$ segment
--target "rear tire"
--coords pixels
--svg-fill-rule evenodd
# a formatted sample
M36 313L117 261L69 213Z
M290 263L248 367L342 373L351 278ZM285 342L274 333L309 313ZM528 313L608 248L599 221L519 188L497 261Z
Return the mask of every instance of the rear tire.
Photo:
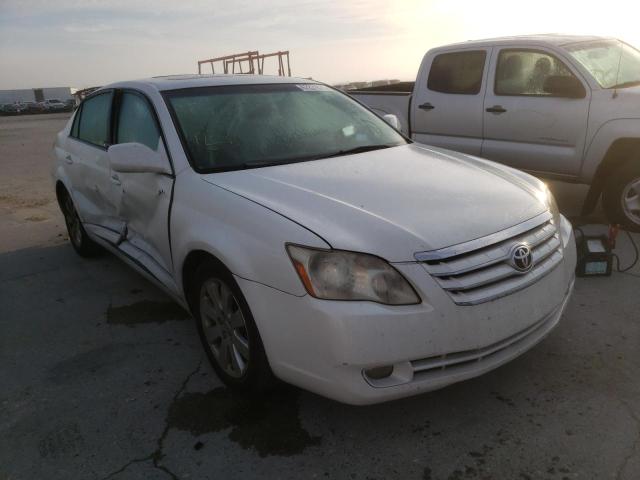
M616 170L607 180L603 194L603 205L609 220L614 223L618 223L629 231L640 232L640 162L628 162Z
M215 262L209 259L198 268L190 301L200 338L208 358L221 381L229 387L241 391L256 393L262 393L272 388L276 382L268 362L260 336L249 307L240 289L230 273Z
M65 191L60 197L59 201L61 209L65 219L70 242L76 252L83 257L93 257L102 253L103 249L89 237L81 222L74 205L71 196Z

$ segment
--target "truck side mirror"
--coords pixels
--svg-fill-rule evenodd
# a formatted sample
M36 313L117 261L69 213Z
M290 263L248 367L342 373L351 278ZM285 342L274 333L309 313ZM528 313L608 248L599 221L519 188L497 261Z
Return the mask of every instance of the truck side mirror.
M397 130L400 130L400 124L397 116L393 114L386 114L382 116L383 120Z
M569 98L584 98L586 95L586 91L583 85L576 77L570 76L551 75L546 78L543 85L543 91L553 96Z

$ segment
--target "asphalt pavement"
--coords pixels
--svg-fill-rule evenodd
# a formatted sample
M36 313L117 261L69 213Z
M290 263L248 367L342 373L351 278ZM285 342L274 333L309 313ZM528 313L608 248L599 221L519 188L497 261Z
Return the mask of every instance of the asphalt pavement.
M438 391L403 400L367 407L349 407L292 387L283 387L260 400L235 395L221 385L202 352L193 320L170 299L111 255L89 260L78 258L68 244L48 179L52 135L64 125L66 115L0 118L0 253L0 480L45 479L249 479L254 478L319 479L639 479L640 471L640 267L605 278L578 278L573 297L559 326L543 342L514 361L486 375ZM575 217L586 188L555 183L551 185L565 214ZM627 237L621 235L617 251L623 266L632 260L633 251ZM604 231L604 226L586 226L587 231ZM586 223L602 221L598 213Z

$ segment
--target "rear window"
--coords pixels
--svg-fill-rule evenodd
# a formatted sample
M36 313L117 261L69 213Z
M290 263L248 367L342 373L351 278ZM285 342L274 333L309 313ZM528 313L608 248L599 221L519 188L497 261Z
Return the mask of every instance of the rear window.
M77 135L79 139L84 141L104 148L108 143L109 139L109 124L112 95L110 91L90 98L84 101L82 108Z
M459 94L474 95L480 92L482 84L482 79L486 57L486 51L466 51L441 54L437 55L433 60L428 79L428 89L437 92L452 94Z
M80 109L78 109L75 114L71 132L71 136L77 138L78 136L79 127L80 113L81 113Z

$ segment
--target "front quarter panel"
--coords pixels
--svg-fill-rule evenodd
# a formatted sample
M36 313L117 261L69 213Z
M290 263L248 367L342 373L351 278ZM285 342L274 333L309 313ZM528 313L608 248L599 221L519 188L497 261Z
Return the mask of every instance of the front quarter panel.
M190 252L202 250L216 257L235 275L251 281L258 282L293 295L304 296L306 292L295 271L285 249L285 244L289 242L321 248L329 248L328 244L315 234L285 217L256 203L229 191L206 182L196 173L188 169L177 176L171 218L171 236L177 285L183 290L181 274L185 260Z

